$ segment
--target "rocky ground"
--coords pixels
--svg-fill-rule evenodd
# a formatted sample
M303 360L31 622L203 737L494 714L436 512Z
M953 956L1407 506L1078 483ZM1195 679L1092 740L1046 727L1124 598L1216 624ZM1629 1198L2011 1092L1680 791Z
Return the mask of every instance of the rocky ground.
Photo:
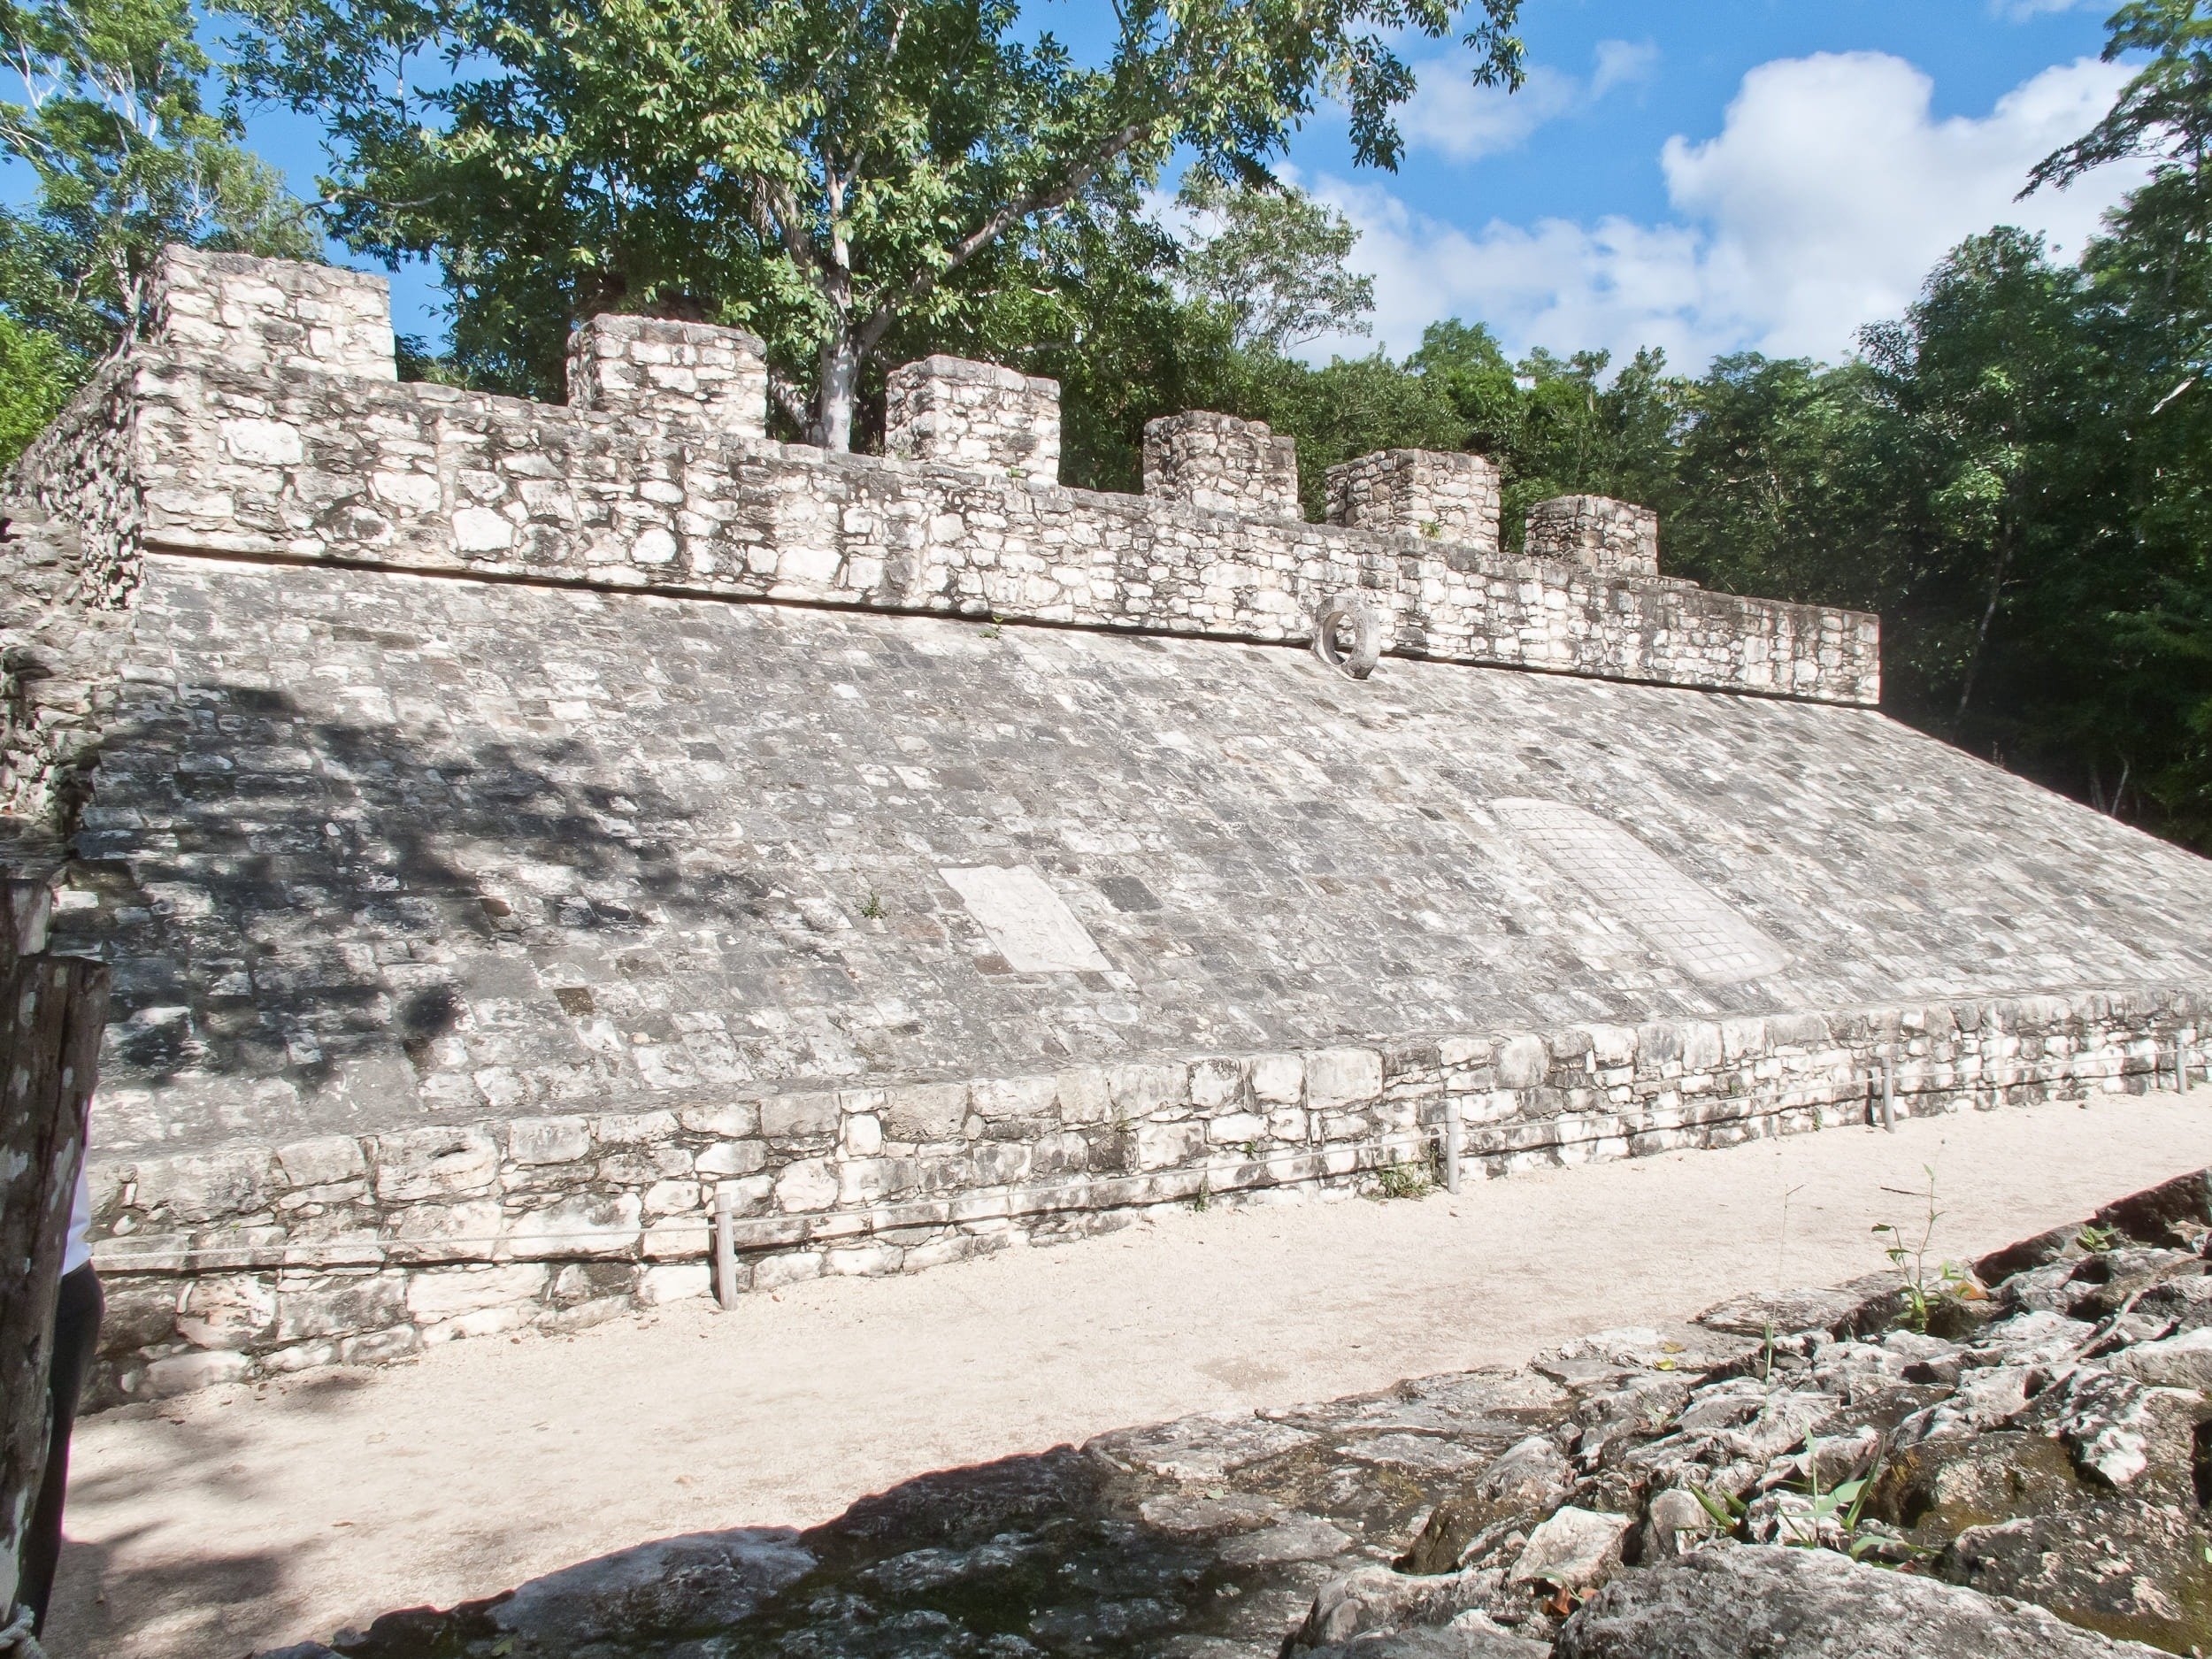
M907 1483L809 1532L760 1529L671 1539L569 1569L483 1603L388 1614L367 1630L281 1650L281 1659L810 1659L816 1655L1340 1655L1362 1659L1753 1659L1902 1655L2077 1655L2212 1650L2212 1171L2172 1182L1958 1270L1928 1260L1839 1288L1740 1298L1677 1328L1609 1330L1550 1352L1526 1371L1471 1371L1296 1410L1202 1416Z

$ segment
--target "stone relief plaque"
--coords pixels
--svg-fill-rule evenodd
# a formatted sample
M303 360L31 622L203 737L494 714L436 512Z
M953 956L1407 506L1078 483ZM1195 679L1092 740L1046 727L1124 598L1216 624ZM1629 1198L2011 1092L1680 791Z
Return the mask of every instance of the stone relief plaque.
M1709 984L1738 983L1778 972L1787 964L1787 953L1717 895L1665 860L1622 826L1578 806L1539 798L1508 798L1490 803L1501 820L1526 846L1692 977Z

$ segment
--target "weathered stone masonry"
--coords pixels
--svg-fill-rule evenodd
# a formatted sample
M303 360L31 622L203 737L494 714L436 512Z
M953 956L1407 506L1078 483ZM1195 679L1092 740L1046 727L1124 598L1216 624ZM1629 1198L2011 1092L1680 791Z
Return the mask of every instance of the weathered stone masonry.
M2079 994L1990 1002L1560 1030L1074 1070L1021 1078L786 1095L710 1108L496 1122L110 1164L98 1202L111 1236L100 1258L132 1354L113 1380L125 1396L404 1353L461 1335L588 1324L635 1306L707 1294L708 1191L734 1189L745 1284L761 1289L826 1274L896 1273L1121 1225L1152 1205L1281 1199L1437 1156L1455 1110L1469 1171L1490 1176L1870 1121L1887 1061L1899 1118L2162 1086L2181 1063L2202 1077L2202 999Z
M1040 472L1010 480L1003 455L983 465L948 423L975 405L968 371L895 377L894 445L937 460L844 456L765 442L757 387L757 344L732 331L601 318L571 353L580 395L565 409L357 374L356 356L271 369L250 350L240 361L177 337L116 368L85 404L25 456L16 476L49 507L113 529L120 566L142 546L647 588L1302 642L1324 598L1353 590L1385 611L1399 653L1870 704L1878 697L1878 628L1867 615L1714 595L1679 581L1500 556L1494 541L1455 548L1379 531L1298 523L1286 441L1222 416L1176 416L1147 438L1153 498L1040 488L1056 453L1056 391L1023 377ZM234 313L281 294L234 257L173 261L171 288L213 287ZM701 352L730 359L710 413L695 388ZM977 449L995 453L1010 429L1001 391ZM103 511L119 480L142 523ZM1494 515L1457 516L1469 534L1494 528Z
M1142 498L1060 488L1055 388L1002 369L934 357L894 374L885 459L770 443L758 344L704 325L603 317L575 338L567 409L396 381L380 283L350 273L190 255L174 259L155 338L90 386L17 470L10 559L11 811L74 832L57 935L114 964L117 987L95 1135L101 1254L112 1289L110 1386L140 1395L531 1325L571 1325L705 1288L708 1218L727 1194L749 1281L893 1271L1115 1225L1158 1203L1297 1196L1432 1156L1455 1112L1471 1164L1491 1172L1864 1119L1885 1059L1909 1113L2147 1087L2193 1063L2212 964L2212 876L2202 863L1881 719L1873 618L1711 594L1659 576L1650 514L1586 497L1539 509L1526 560L1499 553L1496 471L1479 457L1391 451L1333 471L1328 526L1300 522L1287 442L1218 414L1155 422ZM1377 616L1392 656L1361 685L1296 652L1321 605L1351 597Z

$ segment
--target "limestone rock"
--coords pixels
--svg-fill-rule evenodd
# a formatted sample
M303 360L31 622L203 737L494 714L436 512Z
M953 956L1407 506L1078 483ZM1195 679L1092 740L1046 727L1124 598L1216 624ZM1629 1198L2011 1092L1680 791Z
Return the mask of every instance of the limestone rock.
M2170 1338L2139 1343L2113 1356L2108 1365L2114 1372L2153 1386L2207 1391L2212 1389L2212 1326L2199 1326Z
M1665 1565L1623 1573L1568 1620L1554 1649L1557 1659L2111 1659L2119 1655L2151 1655L2154 1650L2075 1629L2039 1608L1883 1569L1860 1565L1832 1551L1754 1546L1709 1548Z
M1478 1479L1437 1507L1400 1566L1415 1574L1446 1573L1459 1565L1471 1542L1505 1524L1532 1525L1567 1497L1575 1479L1570 1463L1548 1437L1539 1435L1522 1440L1498 1457Z
M1508 1577L1509 1585L1547 1585L1560 1590L1580 1593L1601 1584L1619 1564L1624 1539L1633 1522L1628 1516L1592 1511L1570 1506L1560 1509L1533 1531Z
M2212 1648L2212 1537L2197 1516L2174 1508L2110 1501L2098 1505L1974 1528L1961 1535L1937 1564L1941 1577L1986 1593L2018 1598L2047 1609L2070 1623L2179 1653Z
M810 1571L816 1563L791 1529L771 1528L687 1535L636 1547L529 1581L488 1611L491 1622L503 1634L557 1652L562 1647L732 1624L750 1615L764 1599Z
M1549 1644L1518 1637L1490 1623L1455 1623L1440 1627L1423 1627L1364 1635L1315 1652L1312 1659L1549 1659Z

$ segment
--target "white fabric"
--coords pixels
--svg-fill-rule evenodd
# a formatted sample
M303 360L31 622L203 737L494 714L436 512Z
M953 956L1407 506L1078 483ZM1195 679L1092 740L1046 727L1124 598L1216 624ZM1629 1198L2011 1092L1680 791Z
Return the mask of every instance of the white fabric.
M81 1165L74 1194L63 1266L65 1275L89 1263L91 1257L90 1240L91 1210L88 1171Z

